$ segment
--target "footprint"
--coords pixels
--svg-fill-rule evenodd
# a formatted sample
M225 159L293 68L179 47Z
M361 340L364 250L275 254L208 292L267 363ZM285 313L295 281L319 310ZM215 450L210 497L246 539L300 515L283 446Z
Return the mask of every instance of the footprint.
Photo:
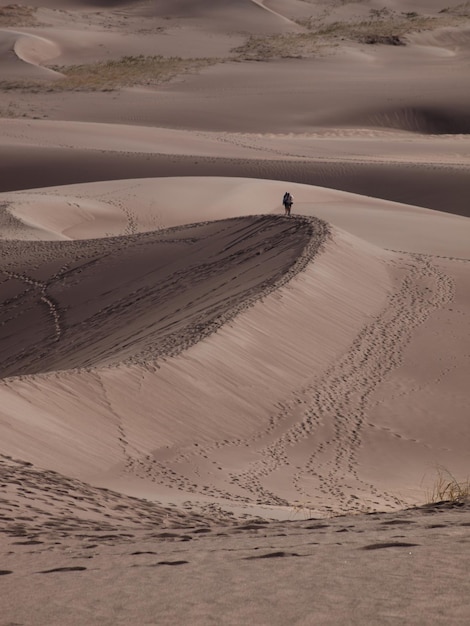
M419 544L403 542L390 542L388 543L371 544L363 547L362 549L367 550L372 550L388 548L399 547L413 547L421 545Z
M59 572L60 572L83 571L87 569L86 567L82 566L72 566L70 567L61 567L48 570L41 571L36 573L38 573L45 574Z
M268 558L291 557L299 557L303 556L296 553L292 553L281 551L277 551L279 552L268 553L266 554L247 557L246 556L244 560L262 559Z

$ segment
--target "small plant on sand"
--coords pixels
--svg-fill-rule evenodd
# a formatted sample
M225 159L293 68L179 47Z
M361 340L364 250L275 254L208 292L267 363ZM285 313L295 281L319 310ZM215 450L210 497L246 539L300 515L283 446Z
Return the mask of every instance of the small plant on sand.
M301 502L297 501L291 504L292 515L294 519L301 515L303 519L309 519L313 517L313 512L315 508L311 502Z
M376 18L379 19L383 18L392 14L392 11L386 7L384 7L380 9L370 9L369 13L372 18Z
M244 44L232 50L235 55L235 60L261 61L265 61L276 58L297 58L307 56L311 56L319 50L319 43L314 33L292 33L288 34L276 34L257 37L251 35Z
M0 117L5 118L17 118L22 116L17 103L11 101L5 106L0 108Z
M470 1L467 1L453 7L445 7L438 12L441 14L446 14L458 16L462 16L466 17L470 16Z
M428 502L433 503L444 501L448 501L456 503L468 501L470 498L470 478L468 478L463 481L459 481L454 477L450 471L440 466L437 469L437 476L432 489L427 498Z
M0 27L27 26L38 24L35 15L36 11L36 7L22 6L15 4L12 4L0 7Z

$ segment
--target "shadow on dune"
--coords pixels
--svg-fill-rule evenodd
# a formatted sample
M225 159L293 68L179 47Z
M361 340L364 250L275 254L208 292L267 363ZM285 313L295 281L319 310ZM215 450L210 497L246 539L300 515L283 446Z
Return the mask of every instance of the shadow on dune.
M426 134L447 134L451 135L458 134L470 134L470 112L466 109L448 109L436 107L412 106L411 107L397 108L363 115L358 121L369 126L398 129Z
M93 7L101 9L116 10L135 15L151 18L159 18L170 21L174 20L199 21L206 29L209 24L217 31L265 33L270 34L279 30L283 31L302 30L297 24L269 7L265 7L263 3L250 0L154 0L150 2L142 2L138 0L81 0L80 4L85 7Z
M136 178L187 176L202 176L241 177L277 180L320 186L428 208L458 215L470 216L468 198L470 194L470 179L467 169L460 169L444 166L413 163L378 163L311 161L277 161L251 159L219 158L196 156L154 154L112 153L76 149L36 148L30 145L27 149L9 147L3 154L0 146L0 192L40 188L79 183Z
M318 220L263 216L254 216L199 224L132 236L93 240L71 241L4 242L5 254L2 266L2 297L0 341L2 356L1 377L100 365L108 365L130 360L139 362L177 353L216 330L220 325L301 269L306 250L313 256L326 236L326 225Z

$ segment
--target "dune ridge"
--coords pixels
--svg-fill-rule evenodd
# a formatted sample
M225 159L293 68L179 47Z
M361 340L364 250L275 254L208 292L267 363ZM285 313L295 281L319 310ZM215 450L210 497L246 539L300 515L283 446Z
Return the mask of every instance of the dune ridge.
M281 180L327 187L468 216L469 170L470 143L467 135L417 136L411 141L408 133L363 128L347 129L322 128L313 132L279 133L274 136L255 133L224 133L142 126L134 127L128 124L101 124L8 119L0 121L4 136L2 169L5 174L0 181L0 192L96 181L136 178L136 186L142 178L182 176L230 176Z

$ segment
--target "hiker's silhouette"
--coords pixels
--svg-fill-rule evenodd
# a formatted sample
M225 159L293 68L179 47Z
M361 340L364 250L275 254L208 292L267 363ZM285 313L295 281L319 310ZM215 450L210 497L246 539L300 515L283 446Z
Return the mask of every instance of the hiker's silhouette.
M286 215L290 216L291 212L291 208L293 203L293 197L289 192L285 192L284 196L283 197L283 203L285 211L285 215Z

